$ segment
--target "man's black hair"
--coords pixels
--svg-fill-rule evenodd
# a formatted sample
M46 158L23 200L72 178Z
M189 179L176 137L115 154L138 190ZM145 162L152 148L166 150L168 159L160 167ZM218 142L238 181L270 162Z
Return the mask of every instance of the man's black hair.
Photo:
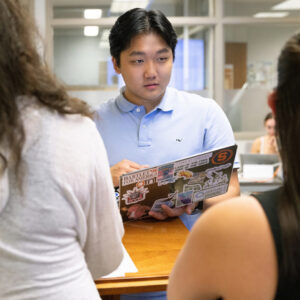
M135 8L126 12L118 18L116 22L112 28L110 32L109 38L110 46L110 51L111 55L115 58L118 66L120 66L120 56L121 52L127 49L130 45L131 41L136 35L143 34L154 33L159 35L166 43L170 47L172 51L174 61L175 57L175 49L177 42L177 36L174 29L169 21L166 17L161 11L157 10L147 10L139 8Z

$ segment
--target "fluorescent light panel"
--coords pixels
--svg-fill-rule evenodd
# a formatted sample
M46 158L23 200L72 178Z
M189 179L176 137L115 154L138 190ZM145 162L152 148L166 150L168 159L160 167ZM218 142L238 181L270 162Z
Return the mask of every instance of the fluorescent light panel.
M99 33L99 27L97 26L84 26L84 35L87 36L97 36Z
M287 16L290 14L287 12L260 12L253 15L253 17L258 18L282 18Z
M101 18L102 14L102 9L85 9L84 12L84 18L87 19L97 19Z
M113 0L111 6L110 11L113 13L122 13L133 8L139 7L140 8L145 8L148 6L149 2L149 0L130 1L126 0Z
M286 0L272 7L273 10L300 10L300 0Z

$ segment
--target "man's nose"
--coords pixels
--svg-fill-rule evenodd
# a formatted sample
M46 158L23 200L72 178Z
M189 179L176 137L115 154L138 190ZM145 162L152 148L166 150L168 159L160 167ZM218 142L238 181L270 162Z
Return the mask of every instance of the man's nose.
M150 78L155 78L157 74L155 64L151 61L149 62L147 62L145 66L145 78L150 79L148 78L152 79Z

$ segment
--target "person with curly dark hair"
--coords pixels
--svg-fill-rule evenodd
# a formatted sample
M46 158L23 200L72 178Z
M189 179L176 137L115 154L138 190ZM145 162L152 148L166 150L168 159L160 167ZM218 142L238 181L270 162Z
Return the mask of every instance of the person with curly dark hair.
M121 239L124 231L120 215L115 200L113 187L106 152L101 138L92 119L92 113L85 103L77 99L71 99L62 85L55 79L37 52L36 45L38 34L33 22L23 9L17 0L0 1L0 200L0 299L50 299L54 300L69 299L101 299L92 278L97 278L114 270L121 262L123 255Z

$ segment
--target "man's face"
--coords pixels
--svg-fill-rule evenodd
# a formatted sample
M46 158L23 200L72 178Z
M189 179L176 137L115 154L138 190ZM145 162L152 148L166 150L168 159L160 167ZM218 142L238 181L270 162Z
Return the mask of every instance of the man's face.
M125 94L126 99L131 102L138 105L144 105L148 113L151 110L160 103L170 79L173 65L173 57L171 48L166 43L159 35L152 33L147 34L141 34L134 37L131 41L129 48L121 52L120 59L120 66L117 66L115 58L113 58L114 67L117 73L122 74L124 80L126 85Z

